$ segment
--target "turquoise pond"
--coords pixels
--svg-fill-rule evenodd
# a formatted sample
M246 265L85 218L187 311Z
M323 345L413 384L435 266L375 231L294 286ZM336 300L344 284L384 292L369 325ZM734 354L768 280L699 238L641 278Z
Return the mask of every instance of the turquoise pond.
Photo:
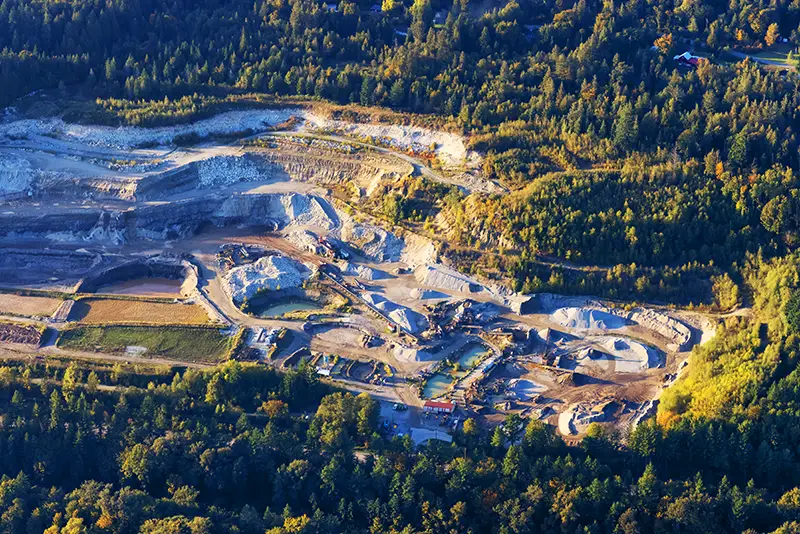
M491 351L485 345L478 343L474 343L467 346L463 354L458 358L456 362L463 371L469 369L475 365L486 355Z
M456 361L459 367L459 371L449 369L432 375L427 381L423 390L423 397L428 399L432 398L436 398L447 393L451 385L454 381L467 375L470 369L478 363L483 358L490 353L490 349L481 343L471 343L465 347L463 352Z
M438 397L446 393L453 381L453 376L447 375L441 373L437 373L430 377L426 383L423 392L423 397L429 399Z

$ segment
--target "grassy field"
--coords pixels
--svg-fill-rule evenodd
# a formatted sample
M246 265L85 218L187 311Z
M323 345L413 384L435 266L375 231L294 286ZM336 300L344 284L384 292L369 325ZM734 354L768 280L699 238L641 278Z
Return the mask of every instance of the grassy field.
M0 294L0 314L8 314L22 316L50 316L54 312L61 302L60 299L44 297L23 296L12 294Z
M215 363L224 359L228 353L232 338L221 334L219 330L212 329L180 327L83 326L64 331L58 341L58 347L70 350L117 353L128 353L134 356L154 356L184 361Z
M209 324L209 318L206 312L201 306L184 304L149 302L130 300L104 299L95 299L91 298L77 301L71 311L69 320L89 324L128 323L167 324L183 324L194 325Z

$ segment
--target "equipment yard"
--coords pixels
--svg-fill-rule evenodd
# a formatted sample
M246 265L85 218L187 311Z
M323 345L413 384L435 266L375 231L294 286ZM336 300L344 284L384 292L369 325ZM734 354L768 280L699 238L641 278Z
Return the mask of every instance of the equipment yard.
M453 270L434 235L398 228L359 209L362 203L377 202L392 183L414 176L471 192L497 192L497 184L479 178L480 156L467 150L460 135L404 126L347 123L323 118L303 108L230 113L187 125L156 128L78 126L55 119L0 122L0 281L0 314L25 318L29 325L3 324L4 342L22 343L26 351L163 360L202 365L228 358L253 359L282 368L311 364L320 376L350 390L367 392L394 407L384 413L398 433L437 436L468 416L492 423L513 412L548 421L564 435L580 438L591 421L628 427L649 415L660 391L673 380L692 347L712 336L716 325L701 316L661 309L623 307L589 298L515 294L505 287ZM422 411L424 400L454 402L459 415L452 420ZM177 138L196 137L196 145L175 147ZM236 143L216 142L214 136L244 137Z

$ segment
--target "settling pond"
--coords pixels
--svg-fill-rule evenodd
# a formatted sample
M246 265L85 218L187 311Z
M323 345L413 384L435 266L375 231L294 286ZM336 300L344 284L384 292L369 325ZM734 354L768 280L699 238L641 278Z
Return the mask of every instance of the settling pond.
M489 348L480 343L470 343L464 347L462 352L456 361L458 370L450 368L439 371L428 379L423 390L423 397L429 399L438 397L447 393L452 383L468 374L471 368L491 352Z
M277 302L274 301L261 303L257 302L250 302L249 312L258 317L279 317L289 313L301 311L321 310L322 306L314 301L301 299L294 299L290 300L285 300Z

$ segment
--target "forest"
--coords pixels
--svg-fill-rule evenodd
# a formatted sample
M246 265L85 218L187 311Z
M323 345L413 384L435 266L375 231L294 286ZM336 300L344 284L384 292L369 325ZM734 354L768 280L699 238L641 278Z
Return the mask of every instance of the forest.
M452 533L800 532L800 372L797 365L800 351L800 171L797 74L729 58L730 50L761 51L782 40L799 45L800 3L778 0L588 2L569 0L458 1L406 0L320 2L310 0L1 0L0 13L0 107L16 105L33 91L83 100L89 107L67 118L82 121L152 125L186 121L236 105L239 95L387 108L468 136L471 147L485 154L482 172L508 189L506 195L471 194L420 184L416 198L393 198L378 208L397 224L432 226L448 240L454 259L477 273L508 275L519 292L552 291L735 309L744 302L748 309L723 317L715 338L692 353L687 373L663 394L657 418L622 436L594 427L579 447L568 447L546 426L512 417L488 433L468 419L452 445L435 443L416 449L408 439L383 437L376 401L330 388L306 368L284 374L256 365L230 362L213 369L147 373L119 366L110 369L53 361L38 363L3 362L0 376L0 531L12 533ZM672 57L689 49L704 59L694 68L681 68Z

